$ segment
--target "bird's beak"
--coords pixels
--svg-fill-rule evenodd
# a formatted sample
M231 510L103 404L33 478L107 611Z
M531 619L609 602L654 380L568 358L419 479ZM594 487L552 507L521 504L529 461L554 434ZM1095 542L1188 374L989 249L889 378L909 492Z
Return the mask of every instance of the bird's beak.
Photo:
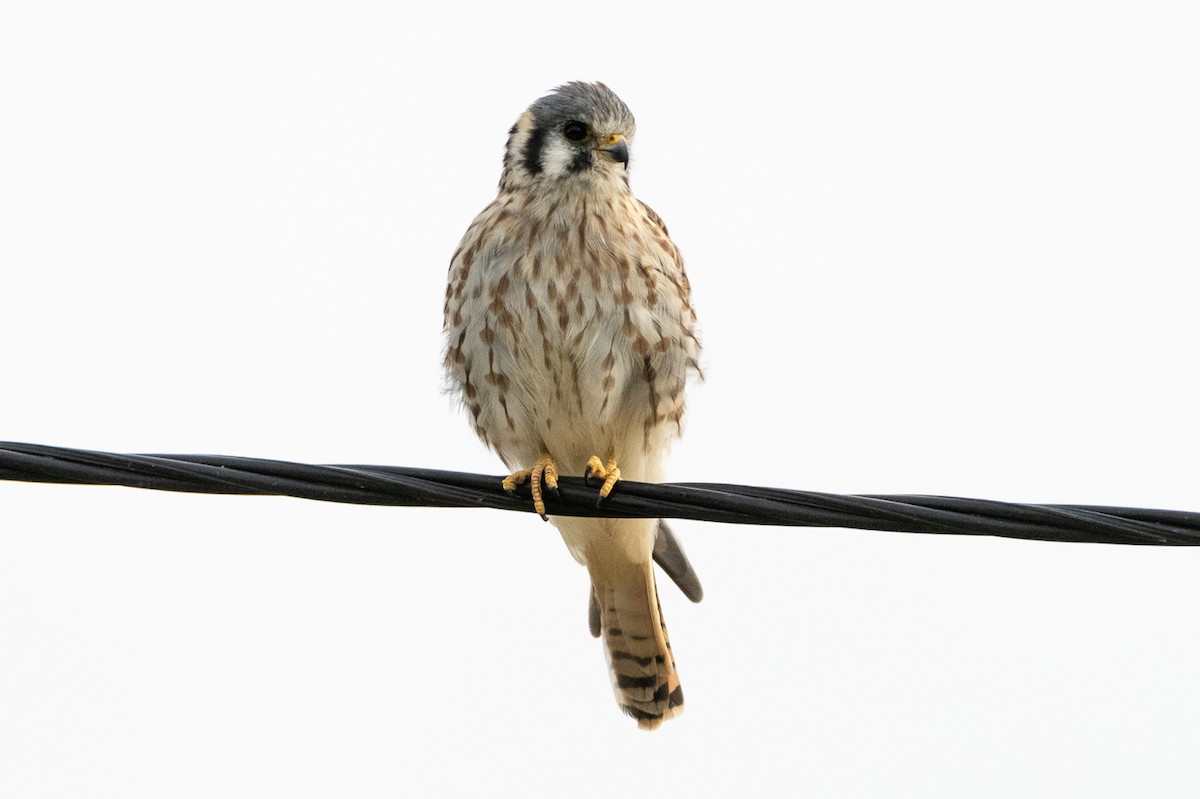
M619 134L611 134L599 148L600 151L608 155L613 161L621 164L627 168L629 159L629 151L627 142L623 136Z

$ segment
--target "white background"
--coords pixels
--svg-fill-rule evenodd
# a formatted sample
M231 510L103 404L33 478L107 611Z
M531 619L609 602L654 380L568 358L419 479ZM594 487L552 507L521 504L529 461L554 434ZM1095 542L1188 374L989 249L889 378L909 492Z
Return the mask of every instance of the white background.
M919 493L1200 510L1196 273L1200 260L1200 14L1196 3L829 3L654 6L555 2L480 7L277 3L6 3L0 13L0 439L129 452L223 453L315 462L382 463L501 473L440 387L441 306L447 260L472 217L493 197L507 127L540 93L570 79L606 80L638 115L633 188L665 217L685 254L703 329L708 382L692 389L688 432L672 453L671 477L844 492ZM586 633L586 578L550 527L529 514L337 506L305 501L0 483L0 795L14 797L523 795L1194 796L1200 789L1200 552L870 532L675 524L708 590L697 607L664 583L663 602L688 699L687 714L653 734L641 733L613 704L600 645Z

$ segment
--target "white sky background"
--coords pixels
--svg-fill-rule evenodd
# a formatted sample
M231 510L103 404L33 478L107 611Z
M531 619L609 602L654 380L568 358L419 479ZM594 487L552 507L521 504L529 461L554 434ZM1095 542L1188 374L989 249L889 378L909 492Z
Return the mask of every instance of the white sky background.
M0 439L129 452L222 453L316 462L388 463L500 474L502 469L440 390L441 308L447 260L472 217L493 197L507 128L534 98L567 79L604 79L638 116L632 185L667 221L686 258L704 336L708 382L691 390L689 430L672 454L670 477L846 492L919 493L1200 510L1196 271L1200 258L1200 11L1195 3L819 3L657 8L556 2L479 7L230 3L9 3L0 17ZM615 709L600 647L586 632L586 578L553 529L530 514L351 507L287 499L175 495L130 489L0 484L0 796L372 796L443 793L562 795L1061 796L1194 796L1200 788L1200 551L675 523L708 593L695 607L663 580L663 603L689 704L683 718L645 735Z

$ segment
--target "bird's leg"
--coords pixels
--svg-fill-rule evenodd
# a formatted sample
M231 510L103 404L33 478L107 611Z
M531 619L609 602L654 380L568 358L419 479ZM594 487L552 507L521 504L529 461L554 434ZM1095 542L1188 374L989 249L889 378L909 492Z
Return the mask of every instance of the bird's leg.
M603 484L600 489L597 507L611 492L613 487L620 478L620 470L617 466L617 461L615 457L610 457L605 465L598 456L592 455L587 462L584 476L586 481L595 478L603 480Z
M542 488L543 484L557 495L558 491L558 477L557 466L553 458L547 454L543 454L535 462L531 469L520 470L511 474L503 480L502 486L506 492L513 493L517 487L527 481L531 483L531 491L535 510L544 520L548 520L545 507Z

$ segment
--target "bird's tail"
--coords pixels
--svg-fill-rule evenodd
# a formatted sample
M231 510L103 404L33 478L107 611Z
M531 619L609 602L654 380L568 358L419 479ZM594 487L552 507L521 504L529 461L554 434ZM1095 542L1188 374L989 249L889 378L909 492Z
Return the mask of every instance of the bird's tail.
M600 617L600 625L617 701L623 711L635 719L641 729L655 729L666 719L679 715L683 710L684 700L657 594L653 563L648 561L643 564L630 564L628 572L605 584L593 583L593 590Z

